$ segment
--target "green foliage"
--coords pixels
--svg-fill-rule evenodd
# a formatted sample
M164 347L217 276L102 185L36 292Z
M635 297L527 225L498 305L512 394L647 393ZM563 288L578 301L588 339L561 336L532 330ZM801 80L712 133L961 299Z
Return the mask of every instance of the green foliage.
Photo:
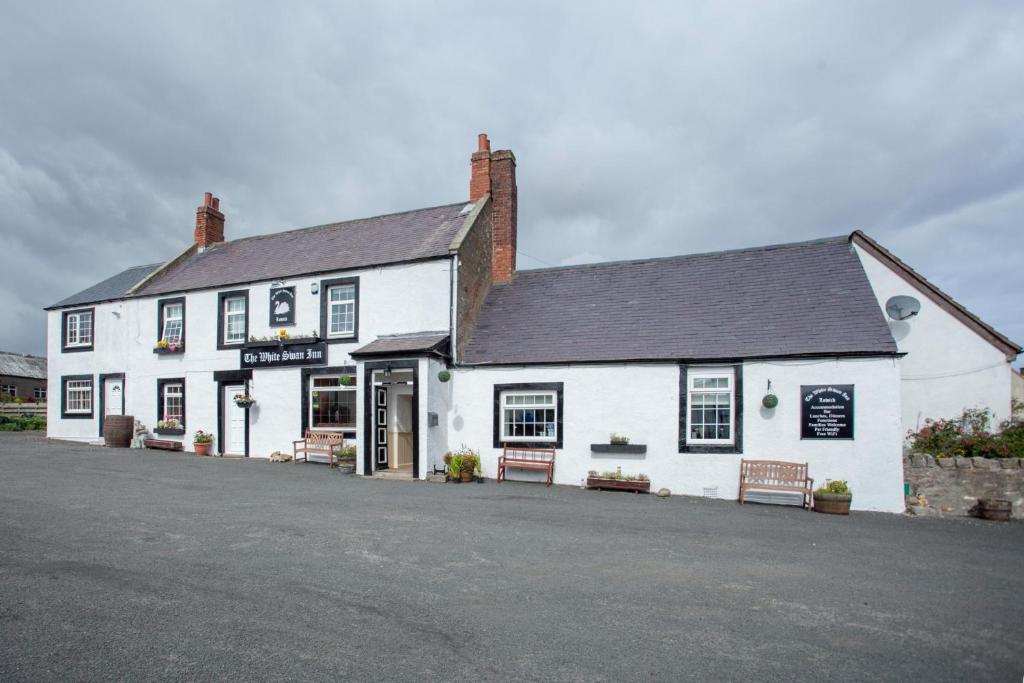
M825 486L820 487L814 492L817 494L828 494L853 495L846 480L837 480L835 481L827 480Z
M46 418L42 416L18 417L4 416L0 416L0 431L34 431L46 429Z
M335 449L334 453L336 457L344 459L354 459L357 454L356 446L354 444Z
M937 458L960 456L965 457L984 457L989 458L1024 457L1024 424L1004 421L996 433L991 430L993 414L987 409L967 409L959 418L933 420L927 418L924 425L919 431L908 434L912 452L930 454Z
M587 473L590 477L604 479L619 481L649 481L649 477L643 473L639 473L634 475L627 474L623 474L620 467L613 471L599 472L595 470L591 470Z
M462 445L457 451L444 453L444 462L448 465L449 473L452 478L456 478L460 477L463 471L468 471L477 475L481 475L481 460L478 452L464 445Z
M207 444L212 443L213 439L213 434L202 430L196 430L193 441L194 444Z
M609 437L610 443L616 445L628 445L630 440L629 437L620 434L612 433Z

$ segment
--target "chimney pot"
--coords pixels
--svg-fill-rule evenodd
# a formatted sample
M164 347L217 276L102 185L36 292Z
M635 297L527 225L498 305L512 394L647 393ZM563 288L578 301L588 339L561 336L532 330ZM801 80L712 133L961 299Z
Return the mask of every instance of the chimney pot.
M488 137L486 133L480 133L478 136L478 152L490 151L490 143Z
M204 201L203 205L208 207L212 205L212 192L204 192Z
M194 235L194 241L200 248L204 249L214 243L224 242L224 229L225 219L223 214L219 210L219 198L214 198L211 192L205 192L203 199L203 204L197 207Z
M218 197L214 197L212 201L212 206L215 210L219 210L219 206L220 200Z

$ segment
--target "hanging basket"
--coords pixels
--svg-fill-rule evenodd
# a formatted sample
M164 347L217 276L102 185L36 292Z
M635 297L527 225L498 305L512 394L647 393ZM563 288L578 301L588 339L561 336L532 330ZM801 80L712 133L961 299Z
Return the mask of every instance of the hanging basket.
M233 402L239 407L245 409L251 408L251 407L256 401L253 399L237 399Z
M441 382L446 382L450 381L451 377L451 373L446 370L442 370L438 372L437 378Z
M777 396L773 394L766 394L762 400L762 404L765 408L769 409L773 409L778 406L779 401Z
M342 375L339 379L340 384L343 386L351 386L355 384L355 380L352 376L346 375Z

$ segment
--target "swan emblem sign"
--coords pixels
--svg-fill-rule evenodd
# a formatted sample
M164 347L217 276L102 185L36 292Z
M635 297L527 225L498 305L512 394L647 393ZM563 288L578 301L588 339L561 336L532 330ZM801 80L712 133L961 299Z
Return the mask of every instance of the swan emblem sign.
M270 326L275 327L283 325L291 325L295 324L295 314L294 310L295 298L295 286L272 288L270 291Z

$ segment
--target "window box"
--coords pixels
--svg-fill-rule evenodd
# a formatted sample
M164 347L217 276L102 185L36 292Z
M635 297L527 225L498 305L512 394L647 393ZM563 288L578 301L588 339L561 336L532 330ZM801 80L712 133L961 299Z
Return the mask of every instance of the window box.
M185 350L184 345L173 348L157 346L153 349L153 354L164 355L174 355L183 354Z
M597 476L588 476L587 481L587 488L594 489L631 491L635 493L648 493L650 488L650 480L631 480L608 479Z
M314 343L320 341L319 337L306 336L304 337L289 337L281 339L252 341L248 341L243 345L245 349L256 348L278 347L291 344L305 344Z
M154 428L154 433L161 435L184 435L186 430L183 428Z
M647 446L642 444L615 444L604 443L600 444L591 444L591 450L593 453L610 454L619 454L640 455L645 454L647 450Z

